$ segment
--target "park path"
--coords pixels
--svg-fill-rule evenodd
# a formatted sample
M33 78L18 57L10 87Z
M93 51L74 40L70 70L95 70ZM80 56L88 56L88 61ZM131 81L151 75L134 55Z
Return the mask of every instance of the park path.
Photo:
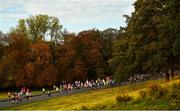
M14 103L12 105L12 101L10 99L10 102L7 98L6 100L1 100L0 103L0 109L3 108L8 107L21 105L33 102L44 100L46 100L59 97L73 94L84 92L92 90L96 90L105 88L106 87L102 87L98 88L93 88L79 89L74 89L69 92L65 91L61 92L63 93L57 92L53 92L51 93L51 97L47 97L49 96L47 94L43 94L35 95L31 97L31 100L29 100L25 98L22 99L22 102Z

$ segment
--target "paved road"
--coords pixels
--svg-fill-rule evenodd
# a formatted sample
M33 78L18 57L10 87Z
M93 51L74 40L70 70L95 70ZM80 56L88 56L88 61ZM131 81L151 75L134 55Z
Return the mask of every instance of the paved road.
M23 98L22 101L23 102L13 103L13 105L11 100L9 101L8 99L4 100L1 100L0 103L0 109L3 108L13 106L23 105L24 104L33 102L38 101L50 99L55 98L62 96L69 95L77 93L86 92L86 91L95 90L102 89L105 87L101 87L99 88L93 88L79 89L75 89L71 90L71 92L64 91L61 93L57 92L59 93L55 92L51 93L51 97L47 97L49 96L47 94L43 94L35 95L33 96L31 101L26 99L27 98Z

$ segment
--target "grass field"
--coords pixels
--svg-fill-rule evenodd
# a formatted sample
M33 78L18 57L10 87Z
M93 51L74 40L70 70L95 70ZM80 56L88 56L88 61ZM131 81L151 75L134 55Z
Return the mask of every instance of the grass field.
M12 107L5 108L3 109L8 109L13 110L11 109L30 110L36 109L39 110L50 110L57 109L55 110L62 109L70 110L81 109L177 109L179 108L179 104L180 102L178 97L176 102L175 100L177 99L167 98L163 98L151 100L140 98L140 96L139 92L144 90L144 91L148 90L149 85L154 84L158 84L163 87L167 88L173 84L180 84L180 79L177 78L168 82L164 80L153 80L139 83L135 83L130 85L128 85L112 88L97 90L82 93L69 95L67 96L57 98L48 100L35 102L23 105ZM121 94L131 96L132 100L125 102L121 102L117 101L117 95L123 95ZM171 103L173 103L173 101L175 101L175 105ZM180 91L179 89L176 91Z

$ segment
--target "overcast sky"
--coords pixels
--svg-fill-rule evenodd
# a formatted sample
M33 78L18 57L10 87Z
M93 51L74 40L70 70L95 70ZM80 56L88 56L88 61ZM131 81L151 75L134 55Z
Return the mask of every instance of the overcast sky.
M63 26L63 28L67 28L68 31L73 32L77 32L88 29L97 28L101 30L112 27L113 28L118 28L121 26L125 26L125 18L123 18L123 14L129 15L134 11L133 6L132 4L136 1L134 0L0 0L0 30L4 32L8 32L10 27L12 27L16 26L19 19L22 18L26 18L30 16L31 15L43 14L47 14L50 16L54 16L59 18L60 22Z

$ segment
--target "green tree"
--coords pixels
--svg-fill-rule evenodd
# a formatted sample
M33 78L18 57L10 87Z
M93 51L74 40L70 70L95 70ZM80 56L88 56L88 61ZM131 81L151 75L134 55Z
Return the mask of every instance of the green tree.
M119 37L119 33L117 29L109 28L105 30L100 32L100 40L102 48L101 53L101 62L99 68L99 72L101 76L105 76L112 75L112 74L108 61L111 57L112 59L112 49L113 41L114 41Z
M41 15L31 16L29 18L25 19L21 19L20 18L19 23L16 28L13 29L13 30L21 32L26 33L30 39L34 42L38 41L39 40L44 40L48 38L49 37L52 42L57 43L61 40L62 40L61 29L62 29L62 25L60 25L59 20L58 18L49 16L47 15L43 15L39 14Z
M120 75L127 75L122 77L126 77L133 74L138 74L147 73L156 75L160 72L166 73L166 79L169 80L169 75L173 78L174 76L175 65L178 64L176 61L179 57L177 54L179 53L178 48L178 39L180 34L179 27L180 19L179 14L179 10L180 5L178 0L137 0L134 4L135 10L132 15L127 21L128 23L125 34L127 37L120 41L115 43L115 50L113 51L114 57L109 61L114 61L111 64L115 62L117 66L114 71ZM122 51L123 44L127 51ZM124 73L118 70L120 69L124 69ZM120 57L119 62L114 60ZM127 61L122 62L123 58ZM124 55L124 53L126 57L122 58ZM127 42L123 42L127 39ZM169 73L169 69L171 73Z

